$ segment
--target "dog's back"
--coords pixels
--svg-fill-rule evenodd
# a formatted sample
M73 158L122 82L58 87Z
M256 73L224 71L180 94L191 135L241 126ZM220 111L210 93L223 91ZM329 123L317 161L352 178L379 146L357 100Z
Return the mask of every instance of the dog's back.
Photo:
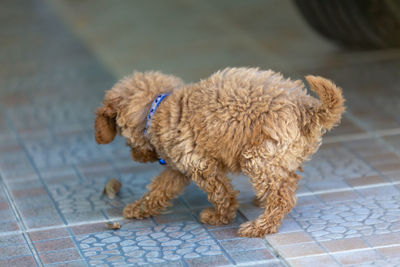
M240 171L240 159L246 151L255 147L267 146L268 154L282 153L286 150L294 149L297 153L296 157L303 157L316 150L321 134L321 126L313 145L315 149L309 149L305 147L310 140L304 141L304 135L308 130L303 127L311 127L310 123L315 121L310 112L315 107L321 107L320 102L315 98L307 95L304 85L300 80L295 81L283 78L281 74L270 70L264 71L254 68L228 68L216 73L209 78L192 86L190 99L192 99L191 106L192 113L190 122L195 134L195 140L200 144L205 153L220 158L230 171ZM340 114L337 116L339 120L343 110L338 108ZM313 80L315 85L317 81Z

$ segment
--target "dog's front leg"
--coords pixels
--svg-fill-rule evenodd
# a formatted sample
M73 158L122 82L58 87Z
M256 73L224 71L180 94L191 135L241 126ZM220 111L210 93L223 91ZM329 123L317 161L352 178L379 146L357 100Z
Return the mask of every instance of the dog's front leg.
M213 225L221 225L230 223L235 218L238 205L236 198L240 191L235 191L232 186L230 180L218 166L217 162L213 160L204 160L200 165L201 167L193 169L191 175L192 180L203 190L208 194L208 200L212 203L214 207L204 209L200 214L199 218L201 222Z
M123 216L126 218L132 218L141 219L155 215L159 214L160 210L170 206L171 205L170 201L181 193L188 184L190 180L186 178L183 174L178 171L174 170L168 168L159 175L153 179L151 183L148 187L149 191L140 199L130 204L126 205L123 211Z

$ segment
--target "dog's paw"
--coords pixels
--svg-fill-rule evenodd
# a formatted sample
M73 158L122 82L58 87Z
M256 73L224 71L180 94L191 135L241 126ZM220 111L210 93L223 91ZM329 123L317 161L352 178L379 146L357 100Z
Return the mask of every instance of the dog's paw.
M219 225L228 224L233 220L232 216L223 216L220 214L216 212L214 208L207 208L202 210L199 216L199 220L203 223L213 225Z
M238 232L237 232L239 236L244 237L263 237L268 234L272 234L277 232L278 228L277 226L273 226L261 227L257 225L254 221L249 221L240 225Z
M147 210L145 203L141 201L136 201L136 202L129 204L127 204L123 210L123 217L130 219L132 218L137 219L142 219L148 217L152 216L151 215Z

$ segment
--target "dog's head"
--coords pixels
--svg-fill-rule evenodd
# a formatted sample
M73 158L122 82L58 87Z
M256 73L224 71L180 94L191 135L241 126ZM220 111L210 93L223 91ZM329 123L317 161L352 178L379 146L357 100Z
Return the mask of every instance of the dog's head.
M131 154L134 160L145 162L148 161L154 161L158 158L153 148L144 135L147 114L151 104L155 97L161 93L170 93L175 89L183 86L182 80L173 76L163 74L159 72L149 72L141 73L135 72L132 76L126 77L120 81L110 90L106 92L102 106L96 110L95 129L95 138L98 144L107 144L113 141L117 133L126 138L127 145L131 147Z

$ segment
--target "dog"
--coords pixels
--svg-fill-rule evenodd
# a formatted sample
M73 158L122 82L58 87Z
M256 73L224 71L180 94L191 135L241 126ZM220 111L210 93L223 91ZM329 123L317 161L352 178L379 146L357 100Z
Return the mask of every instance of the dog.
M100 144L110 143L117 133L125 138L133 160L141 162L153 162L159 160L165 164L165 170L151 181L148 187L149 191L139 200L126 206L123 211L123 217L140 219L159 214L161 210L171 205L170 201L179 195L191 181L208 194L208 199L214 207L203 209L198 218L203 223L214 225L229 224L235 217L238 204L236 198L239 192L234 190L227 173L242 173L248 176L256 194L254 201L265 209L257 219L243 223L238 230L238 235L245 237L261 237L267 234L276 233L284 217L296 205L296 192L300 176L295 172L302 169L302 164L314 154L321 144L323 134L338 124L345 109L342 90L329 80L321 77L313 76L305 77L311 88L320 98L309 96L302 81L287 79L280 74L271 70L264 71L257 68L226 68L197 83L187 84L177 77L152 71L142 73L136 72L120 81L110 90L106 92L102 106L96 110L95 129L95 139Z

